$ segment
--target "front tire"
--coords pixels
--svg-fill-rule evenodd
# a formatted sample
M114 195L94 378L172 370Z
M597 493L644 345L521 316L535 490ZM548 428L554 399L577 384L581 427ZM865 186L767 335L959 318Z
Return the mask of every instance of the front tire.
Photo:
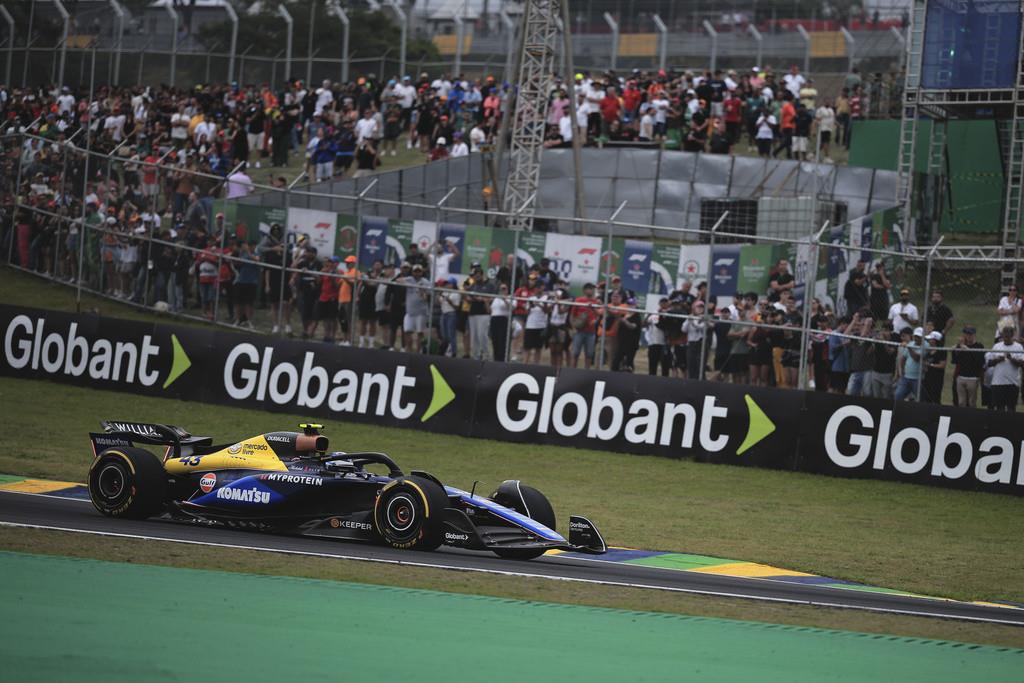
M374 504L374 526L382 540L391 547L399 549L434 550L442 544L444 539L443 526L444 509L448 506L448 499L443 489L434 482L418 476L405 476L394 480L384 487Z
M95 459L90 469L88 485L91 501L99 512L110 517L132 519L145 519L161 511L166 500L167 476L162 464L153 454L143 449L126 447L106 450Z
M556 517L550 502L539 490L523 484L516 480L509 480L502 483L496 491L491 495L491 499L503 506L514 510L536 521L552 530L556 530ZM508 559L527 560L541 556L545 551L542 547L537 549L494 549L495 553L500 557Z

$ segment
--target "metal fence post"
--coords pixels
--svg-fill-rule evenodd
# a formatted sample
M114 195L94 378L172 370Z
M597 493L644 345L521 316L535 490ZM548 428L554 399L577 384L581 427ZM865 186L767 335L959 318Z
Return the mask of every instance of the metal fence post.
M115 85L119 83L121 62L123 47L124 26L125 14L123 9L117 0L108 0L112 10L115 14L117 18L117 34L116 51L114 60L113 75L113 82Z
M701 364L698 379L702 381L705 379L707 360L707 352L709 340L709 333L711 329L710 322L710 281L708 284L708 301L705 302L704 324L705 324L701 347ZM709 239L709 264L714 250L716 234L718 229L729 215L728 209L719 218L711 228ZM673 288L676 286L673 281Z
M610 69L614 72L617 68L617 63L619 50L620 34L620 27L610 13L606 12L602 16L612 32L610 59Z
M173 33L172 38L171 60L170 67L170 86L174 88L176 76L176 62L178 47L179 17L171 2L164 6L170 17L172 22L172 29ZM141 73L142 69L140 60L140 84L141 82Z
M709 36L711 40L710 70L714 72L717 67L718 41L718 33L710 22L706 19L701 23L705 31Z
M87 206L83 200L80 231L76 294L76 312L81 313L81 294L83 278L83 265L84 253L88 247L86 213ZM85 196L88 188L91 153L92 134L90 129L93 123L91 112L86 125L86 154L83 177L83 199ZM95 75L96 41L92 46L89 99L87 105L87 111L91 111L91 105L94 97Z
M342 41L342 53L341 80L343 84L348 83L349 77L350 56L349 52L350 38L350 21L348 15L339 3L335 2L329 7L335 15L343 24Z
M847 51L848 63L848 72L852 72L855 61L855 44L856 42L853 36L847 28L843 26L840 26L839 30L843 37Z
M500 18L505 28L506 34L505 44L506 54L506 61L503 81L510 83L513 79L512 71L513 73L515 54L515 42L516 24L507 13L503 2L500 12ZM567 80L571 80L571 75L566 75Z
M428 262L430 291L427 321L427 353L429 354L431 348L433 327L432 323L435 300L435 271L429 268ZM458 189L458 187L452 187L440 201L436 204L435 211L435 219L439 235L443 214L443 207L448 200Z
M64 85L64 74L66 58L68 36L69 32L70 15L64 7L61 0L52 0L55 7L61 17L62 23L61 52L60 50L59 68L56 81L58 85Z
M811 37L803 26L802 24L797 24L796 28L805 42L805 50L803 68L804 75L805 74L809 73L811 48Z
M230 2L224 2L223 7L229 18L232 23L232 26L229 53L227 83L230 84L234 76L235 58L237 43L239 24L239 19L237 14Z
M600 325L608 306L610 293L612 250L613 250L614 222L627 205L628 201L624 200L616 209L607 220L608 234L608 243L606 254L604 281L603 306L599 320ZM604 330L599 327L602 332L599 343L599 349L596 361L597 370L601 368L604 361L605 349L605 338Z
M0 5L0 17L2 17L7 25L8 29L7 56L5 71L5 83L11 85L11 73L12 67L15 36L15 22L6 7Z
M815 292L820 253L820 237L828 227L830 223L826 220L821 229L810 238L809 242L811 250L811 265L805 288L802 316L802 326L797 389L806 389L806 375L809 334L811 301Z
M291 71L292 65L294 22L291 15L283 3L276 8L278 13L285 22L287 26L285 68L285 80L289 82L292 77Z
M928 312L930 300L932 268L934 255L944 240L944 234L939 239L928 252L926 258L926 275L924 292L923 307L921 313L920 323L922 328L926 328L928 320ZM921 357L919 365L920 369L920 377L918 378L916 390L916 401L920 402L925 369L923 347L921 350ZM925 342L922 338L922 347ZM942 343L945 344L945 338Z
M398 81L405 75L407 56L407 50L408 28L409 22L407 14L396 0L388 0L388 5L396 15L400 24L401 35L400 54L400 63ZM381 79L385 79L385 75L382 71L379 75Z
M748 33L753 37L757 44L756 59L756 65L759 67L763 66L763 36L759 30L751 23L747 28Z
M316 11L319 0L310 0L310 9L308 33L307 54L307 63L306 88L312 88L313 59L315 54L313 44L314 30L314 26L316 18Z
M462 68L462 57L465 34L464 19L456 13L453 17L453 20L456 25L456 41L453 68L453 77L457 78Z
M361 247L362 225L362 220L361 211L362 201L367 193L378 183L378 178L372 178L365 188L356 196L355 205L355 211L357 218L356 243L355 245L356 261L356 266L357 272L361 265L359 261ZM357 297L356 286L356 281L352 282L352 309L349 322L350 326L350 339L353 338L352 334L355 329L356 315L356 311L357 307L356 302Z
M665 70L667 62L667 50L668 30L666 25L658 14L653 14L652 19L659 34L658 43L658 62L660 70Z

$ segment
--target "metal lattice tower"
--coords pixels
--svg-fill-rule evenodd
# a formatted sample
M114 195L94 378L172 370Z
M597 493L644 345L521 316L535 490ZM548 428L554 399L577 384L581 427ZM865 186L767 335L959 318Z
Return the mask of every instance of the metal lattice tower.
M560 38L559 21L561 8L559 0L527 0L523 7L517 91L513 104L514 110L511 121L510 164L503 197L503 210L516 215L510 221L509 227L531 230L539 182L551 75L555 71L556 49Z
M925 47L925 21L929 2L938 0L913 0L907 43L906 76L897 161L898 179L897 199L901 207L901 221L906 231L912 225L914 194L914 164L920 118L926 118L932 121L930 138L927 142L928 173L941 172L947 130L946 125L949 120L973 117L973 112L980 107L991 107L1001 131L1005 181L1001 257L1008 259L1018 259L1021 253L1021 230L1024 217L1024 20L1020 31L1021 42L1018 52L1016 80L1012 87L993 89L964 89L926 88L922 83L922 64ZM997 55L993 46L1000 26L1000 17L991 14L985 18L981 73L984 78L994 76ZM1002 292L1015 283L1018 272L1018 260L1004 263L1001 276ZM954 56L940 58L938 77L940 83L952 74ZM947 26L942 26L942 42L952 44L954 32ZM1024 9L1024 0L1019 5Z

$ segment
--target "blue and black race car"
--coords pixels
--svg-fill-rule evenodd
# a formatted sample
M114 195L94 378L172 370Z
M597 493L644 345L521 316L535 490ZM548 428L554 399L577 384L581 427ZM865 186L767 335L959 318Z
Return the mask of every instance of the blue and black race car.
M429 473L416 471L405 474L388 455L374 452L330 452L328 438L321 433L322 425L300 424L301 432L269 432L229 444L215 445L210 437L193 436L177 426L109 420L101 423L104 432L90 434L94 457L87 482L93 506L104 515L134 519L158 517L285 533L380 542L396 548L430 550L446 545L475 550L489 550L505 558L532 559L553 548L598 554L606 552L605 542L594 524L582 516L570 516L568 540L557 532L553 507L542 493L514 479L503 482L488 498L448 486ZM163 459L137 445L163 446ZM372 472L369 468L387 470L386 474Z

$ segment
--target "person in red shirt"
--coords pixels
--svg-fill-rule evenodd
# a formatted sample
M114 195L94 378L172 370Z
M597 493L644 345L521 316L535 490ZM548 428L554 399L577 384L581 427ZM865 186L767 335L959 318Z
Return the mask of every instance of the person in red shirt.
M599 308L601 301L594 296L595 288L593 284L588 283L584 286L582 296L576 297L570 315L570 323L573 333L570 356L570 365L577 368L580 352L584 350L584 369L590 369L594 361L596 342L596 332L599 321Z
M629 122L636 119L639 108L643 100L644 92L638 88L635 80L630 80L627 84L622 96L625 120Z
M339 257L332 256L324 262L320 279L320 293L316 308L316 317L318 321L323 323L324 335L324 342L330 343L334 342L334 333L336 328L340 279L337 275L340 261Z
M736 94L734 90L729 90L723 103L723 118L725 122L726 132L730 145L735 144L739 139L742 128L742 115L743 105L742 101Z
M532 295L532 291L538 282L538 276L536 272L530 272L524 282L517 288L513 291L513 320L518 321L521 326L525 329L526 321L528 310L527 301ZM523 335L513 341L514 347L513 352L514 356L519 356L523 345Z
M620 119L622 104L614 87L607 87L605 96L600 102L600 107L602 127L602 134L607 136L612 123Z
M784 91L784 100L780 110L780 129L781 139L779 145L773 152L772 157L777 156L780 151L785 150L787 153L787 158L792 160L792 144L795 131L796 110L793 104L793 97L790 92Z

